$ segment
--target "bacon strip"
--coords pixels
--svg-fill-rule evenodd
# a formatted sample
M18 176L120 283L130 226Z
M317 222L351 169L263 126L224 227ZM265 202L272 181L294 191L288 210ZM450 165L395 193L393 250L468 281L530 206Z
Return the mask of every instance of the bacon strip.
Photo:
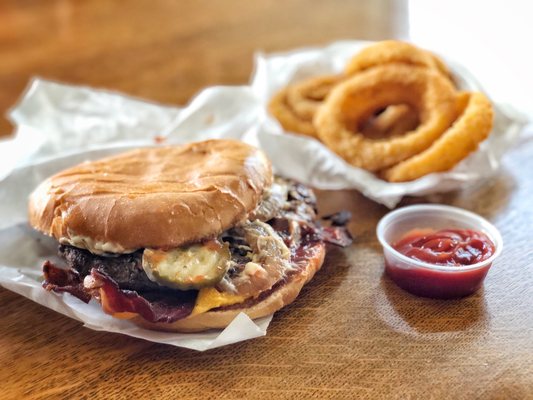
M80 275L76 270L72 269L65 270L57 267L49 261L45 261L43 268L44 280L42 284L43 288L49 291L53 291L57 293L61 293L66 292L71 294L86 303L90 301L91 297L90 293L86 292Z
M193 310L197 295L196 291L148 292L140 294L134 291L120 289L113 279L95 269L91 269L89 284L85 286L78 272L73 269L62 269L47 261L42 265L45 279L43 286L46 290L58 293L67 292L87 303L94 297L100 301L105 312L117 317L128 318L138 315L151 322L163 322L170 323L188 316Z
M324 227L320 228L320 235L322 240L327 243L342 247L346 247L350 245L353 240L351 235L347 229L343 227L338 227L333 226L329 227Z
M161 322L170 323L186 317L191 313L194 307L197 295L197 291L174 291L169 293L153 292L143 293L142 297L136 291L124 290L120 289L116 283L109 277L93 268L90 275L94 280L91 284L92 289L98 288L98 296L104 311L110 314L131 313L140 315L146 320L150 322Z

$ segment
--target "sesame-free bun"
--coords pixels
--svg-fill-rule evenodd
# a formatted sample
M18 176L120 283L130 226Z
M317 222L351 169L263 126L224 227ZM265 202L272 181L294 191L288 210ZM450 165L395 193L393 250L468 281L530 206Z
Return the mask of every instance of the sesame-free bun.
M325 244L322 242L318 242L313 246L312 251L308 251L309 256L300 270L289 278L287 282L275 289L264 298L257 302L253 302L249 305L246 301L243 305L232 306L227 309L214 310L199 314L189 316L172 323L155 323L149 322L139 316L129 320L139 326L149 329L173 332L197 332L212 329L221 329L227 327L237 315L243 312L252 319L260 318L272 314L295 300L304 285L312 279L314 275L321 267L323 263L325 255Z
M172 248L218 235L244 218L257 206L264 190L272 184L272 174L270 162L260 150L241 142L232 140L210 140L186 145L138 149L96 161L83 163L63 171L47 179L31 194L29 204L29 221L33 227L63 243L87 249L95 253L109 252L123 253L146 247L159 248Z

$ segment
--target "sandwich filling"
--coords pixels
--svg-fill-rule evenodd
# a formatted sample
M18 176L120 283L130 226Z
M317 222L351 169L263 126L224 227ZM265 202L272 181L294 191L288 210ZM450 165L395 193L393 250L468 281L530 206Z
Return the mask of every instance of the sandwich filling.
M85 249L63 244L59 248L59 254L65 261L68 268L62 269L47 261L43 267L45 279L43 286L48 290L59 292L69 292L87 303L92 297L100 301L104 310L117 318L130 318L139 315L149 322L173 322L191 315L228 308L248 306L260 301L282 285L290 281L321 249L325 242L341 246L347 246L352 240L344 226L348 220L347 216L337 215L331 219L331 226L321 226L316 220L316 201L313 192L301 184L275 177L274 183L264 194L263 199L247 218L217 237L173 249L142 249L129 254L115 254L111 253L95 254Z

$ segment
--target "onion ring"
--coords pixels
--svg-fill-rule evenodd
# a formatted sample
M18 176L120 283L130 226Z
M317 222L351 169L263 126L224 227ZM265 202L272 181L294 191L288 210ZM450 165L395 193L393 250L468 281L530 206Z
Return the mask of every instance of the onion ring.
M340 75L326 75L315 77L290 85L287 92L287 100L295 112L295 114L306 120L312 121L318 108L323 102L334 86L338 84L344 77Z
M391 40L376 43L363 49L352 58L345 67L345 75L352 75L376 66L385 64L394 63L406 64L433 69L438 71L448 78L451 76L450 72L443 61L434 54L406 42Z
M357 74L336 86L319 109L314 119L314 123L319 137L326 145L352 165L372 171L376 171L393 165L426 149L450 126L456 117L456 94L451 82L438 72L425 68L392 63L381 66L377 66ZM366 139L361 132L357 132L361 122L376 111L394 104L407 104L415 110L420 117L420 125L414 130L400 137L378 140Z
M413 180L430 173L446 171L450 169L478 148L479 143L486 139L492 130L493 122L493 110L490 101L484 94L477 92L470 93L464 92L458 96L459 108L464 110L452 126L426 150L386 170L383 175L389 182L400 182Z
M286 87L279 91L271 100L268 107L269 111L279 122L283 128L287 131L298 133L312 137L317 138L316 130L311 120L309 119L305 119L298 115L289 102L287 94L290 87Z

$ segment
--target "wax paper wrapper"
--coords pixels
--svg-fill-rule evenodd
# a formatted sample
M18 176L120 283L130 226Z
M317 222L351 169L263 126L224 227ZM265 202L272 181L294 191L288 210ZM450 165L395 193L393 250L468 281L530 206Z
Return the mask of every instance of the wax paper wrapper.
M120 333L156 342L200 350L204 350L264 335L271 317L253 321L241 313L225 330L194 334L173 334L146 330L104 314L95 302L86 304L71 296L46 292L41 286L41 266L44 260L56 261L56 242L35 232L28 226L26 214L27 197L42 180L54 173L83 161L95 159L134 147L181 143L212 138L235 138L262 147L269 155L277 172L317 187L329 189L356 188L373 199L392 208L405 194L419 195L454 189L493 174L497 170L502 153L511 146L526 121L509 107L496 105L495 131L481 149L449 173L432 175L407 184L392 184L381 181L365 171L351 167L316 140L301 136L283 133L279 125L268 114L265 106L273 93L287 83L313 75L341 71L348 58L365 44L361 42L339 42L325 48L305 49L283 54L257 57L256 70L251 85L232 87L211 87L201 92L184 108L163 106L103 90L65 85L38 79L31 83L19 103L9 114L16 127L16 138L0 142L0 285L79 321L91 329ZM454 63L450 63L461 88L475 89L480 88L466 71Z

